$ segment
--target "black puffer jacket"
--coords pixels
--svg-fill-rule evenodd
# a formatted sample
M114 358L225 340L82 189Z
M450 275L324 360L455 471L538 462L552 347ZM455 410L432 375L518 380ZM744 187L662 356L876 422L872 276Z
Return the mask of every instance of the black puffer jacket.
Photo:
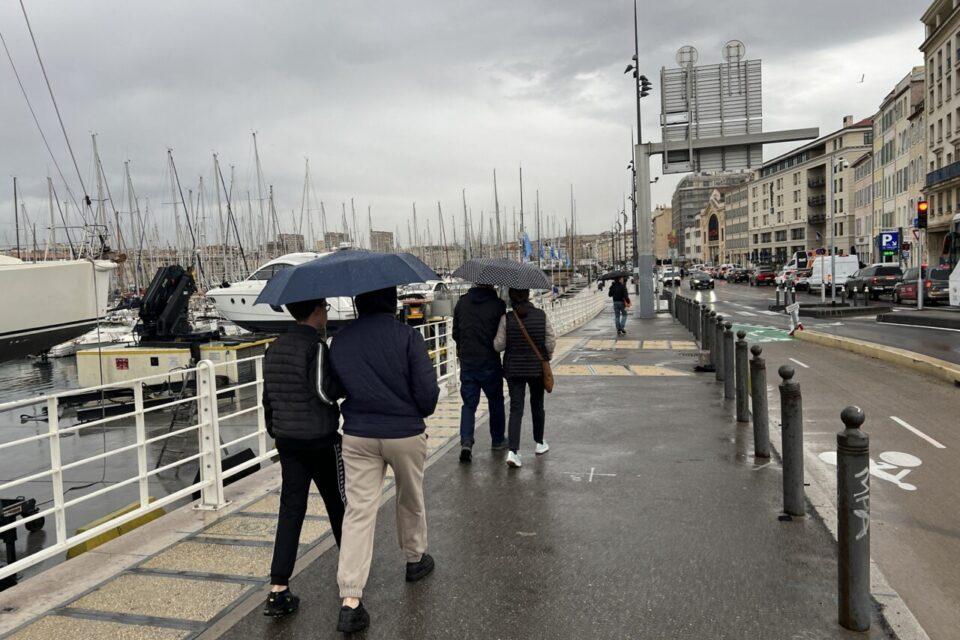
M497 295L494 289L483 287L472 287L458 302L454 311L453 336L457 346L457 353L463 366L473 366L500 365L500 357L493 347L493 342L497 332L499 323L506 310L506 305Z
M268 433L276 439L308 440L332 443L338 441L339 411L336 399L343 396L343 391L330 366L328 349L320 334L311 327L298 324L277 338L268 348L264 361L264 391L263 402Z

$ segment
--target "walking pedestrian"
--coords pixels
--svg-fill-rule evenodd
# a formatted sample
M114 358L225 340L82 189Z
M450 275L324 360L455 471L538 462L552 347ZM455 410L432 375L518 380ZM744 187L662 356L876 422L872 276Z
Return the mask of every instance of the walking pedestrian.
M631 303L626 285L625 286L623 277L618 277L611 286L608 294L613 300L613 304L615 319L615 325L618 336L626 334L625 327L627 316L627 309Z
M500 321L506 310L506 304L497 296L496 289L491 285L474 285L458 302L454 311L453 335L460 364L460 391L463 402L460 421L460 462L471 463L475 429L475 415L482 392L487 400L492 448L499 451L506 448L503 378L501 359L493 344Z
M265 354L263 404L267 431L274 438L280 461L282 479L278 520L271 569L271 589L264 610L264 615L278 617L297 611L300 599L291 593L288 584L295 565L301 530L307 508L309 488L311 479L320 491L337 545L341 544L341 532L345 509L344 476L337 399L343 395L343 390L330 368L328 350L324 337L328 306L324 298L285 305L297 323L273 342Z
M504 375L507 381L510 397L510 410L508 427L509 449L507 464L513 468L521 468L522 462L519 450L525 392L529 387L531 412L536 455L546 454L550 447L544 439L545 418L544 403L545 391L541 356L548 361L552 358L556 343L556 335L548 317L543 310L533 307L529 300L529 290L510 288L509 293L512 310L505 315L500 322L494 344L496 350L504 352Z
M604 282L601 278L598 282L597 290L599 291L603 291L604 287Z
M387 465L393 469L396 483L396 512L399 543L406 560L406 580L411 583L426 577L434 568L434 559L427 552L427 526L423 490L423 474L427 448L424 419L434 413L439 395L439 387L425 341L418 331L396 320L397 288L391 287L355 296L358 319L338 333L331 347L331 364L344 389L343 416L343 460L346 473L347 501L338 571L338 582L342 602L337 629L342 632L360 631L369 625L370 618L362 603L363 591L368 578L372 558L375 525Z

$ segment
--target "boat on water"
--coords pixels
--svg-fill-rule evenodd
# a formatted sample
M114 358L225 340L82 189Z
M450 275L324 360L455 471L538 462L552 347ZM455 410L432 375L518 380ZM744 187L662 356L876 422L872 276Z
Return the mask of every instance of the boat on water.
M4 305L0 317L0 362L45 352L52 347L83 334L94 328L107 311L111 276L117 265L112 261L91 259L33 262L25 262L9 256L0 256L0 289L3 293Z
M333 252L299 252L283 255L264 264L244 280L208 290L206 294L207 299L215 305L217 310L225 319L242 328L255 333L279 333L295 323L294 319L285 309L265 304L255 304L256 299L268 281L276 274L288 268L330 255ZM331 307L328 313L328 331L332 333L356 317L352 299L348 297L327 299Z
M106 346L114 346L135 343L134 328L136 317L128 314L119 315L109 314L99 325L80 336L64 342L51 348L48 353L49 357L59 358L75 355L77 351Z

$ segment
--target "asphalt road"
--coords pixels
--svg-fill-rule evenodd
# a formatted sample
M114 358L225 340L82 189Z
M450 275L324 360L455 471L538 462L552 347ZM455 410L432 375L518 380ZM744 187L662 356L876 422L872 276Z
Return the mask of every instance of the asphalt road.
M814 318L801 318L804 327L831 334L865 340L912 351L960 364L960 332L947 330L876 323L875 315L855 318L824 319ZM774 287L751 287L746 284L736 284L715 280L715 290L690 291L687 282L683 284L682 294L688 297L692 295L702 300L712 302L716 310L736 323L788 330L790 321L784 313L769 311L768 306L774 303L776 294ZM798 301L803 302L813 302L819 300L819 296L798 291ZM894 307L894 311L914 308L901 305ZM891 304L886 298L875 304Z

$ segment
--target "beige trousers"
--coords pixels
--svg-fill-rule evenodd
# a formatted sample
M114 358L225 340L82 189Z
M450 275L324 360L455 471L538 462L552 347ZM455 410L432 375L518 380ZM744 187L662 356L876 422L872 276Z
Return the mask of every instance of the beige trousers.
M372 558L375 526L387 464L394 470L396 486L396 507L398 540L407 562L418 562L427 548L427 529L423 490L423 475L427 449L426 434L411 437L396 439L365 438L343 435L342 454L346 477L347 506L343 524L341 545L339 553L338 581L341 598L353 597L360 598L368 577Z

